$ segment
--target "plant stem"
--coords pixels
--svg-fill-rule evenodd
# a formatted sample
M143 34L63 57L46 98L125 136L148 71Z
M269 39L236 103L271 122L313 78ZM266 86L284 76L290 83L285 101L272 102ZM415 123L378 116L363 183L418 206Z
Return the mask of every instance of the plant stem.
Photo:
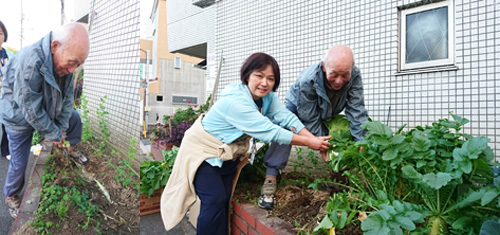
M455 185L452 191L451 189L452 193L449 194L448 198L443 207L443 208L447 208L447 206L452 196L454 191L455 191L456 187Z
M441 209L441 208L440 203L441 205L440 200L440 191L439 189L435 190L437 191L437 209L440 213Z
M125 165L138 177L140 177L140 175L132 168L130 164L123 164Z
M380 176L377 172L378 171L374 171L375 174L379 179L384 189L384 193L385 191L387 194L387 190L384 183L383 182L382 178ZM375 169L373 165L361 154L359 154L370 166L372 170Z
M471 181L472 177L473 177L475 172L477 169L478 168L474 166L474 167L471 173L469 179L469 183Z

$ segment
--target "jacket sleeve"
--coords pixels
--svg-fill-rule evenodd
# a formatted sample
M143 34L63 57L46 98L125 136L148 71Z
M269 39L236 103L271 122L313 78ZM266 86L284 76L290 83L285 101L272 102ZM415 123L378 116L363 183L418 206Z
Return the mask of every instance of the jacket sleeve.
M68 85L68 81L66 85L64 93L65 95L63 98L62 111L60 115L56 117L56 124L60 130L64 131L66 132L69 127L69 120L71 116L74 94L74 86L73 79L74 79L72 74L70 74L66 79L70 80Z
M301 82L298 84L296 98L297 96L297 113L299 118L303 123L307 129L313 134L317 136L324 136L328 134L327 132L325 133L322 127L323 123L321 117L320 108L318 102L318 96L313 85L313 81L309 81L307 82Z
M294 133L298 134L304 127L304 125L297 117L297 116L287 109L280 101L276 94L273 94L270 107L268 112L266 115L272 122L280 126L289 130L292 130L292 126L296 129Z
M281 144L289 144L292 139L293 133L280 127L271 122L271 121L268 117L264 116L256 109L254 104L251 104L247 102L237 102L239 101L232 102L228 108L232 112L228 112L225 118L227 122L244 133L256 138L265 142L277 142Z
M52 121L48 114L43 108L42 102L43 98L42 90L43 78L40 72L37 61L30 61L29 59L21 69L20 73L15 76L14 88L13 91L14 101L18 104L23 115L29 124L43 136L53 141L58 141L62 139L62 134L60 130Z
M351 133L353 137L356 141L361 139L365 136L366 131L361 128L361 124L368 120L368 113L365 107L364 99L364 95L362 81L361 76L358 69L358 73L352 79L352 85L348 92L346 110L345 108L345 113L350 123L350 127Z

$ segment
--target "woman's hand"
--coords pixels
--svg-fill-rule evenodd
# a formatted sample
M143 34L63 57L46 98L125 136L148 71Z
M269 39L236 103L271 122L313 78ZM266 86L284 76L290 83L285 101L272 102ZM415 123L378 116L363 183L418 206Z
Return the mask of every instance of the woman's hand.
M325 151L327 151L328 150L330 145L332 145L327 141L332 137L330 136L322 136L318 137L309 137L308 139L310 140L308 144L307 142L307 146L314 150Z
M292 140L290 144L290 145L294 145L307 146L313 150L326 151L329 149L330 144L327 140L332 136L321 136L317 137L313 136L308 136L293 134Z

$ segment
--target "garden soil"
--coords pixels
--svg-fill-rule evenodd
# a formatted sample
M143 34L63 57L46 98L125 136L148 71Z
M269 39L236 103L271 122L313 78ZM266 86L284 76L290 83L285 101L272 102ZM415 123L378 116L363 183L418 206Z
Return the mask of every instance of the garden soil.
M116 167L121 159L117 155L96 157L92 153L92 144L84 143L80 143L77 147L78 150L86 154L89 158L89 163L83 167L87 175L93 177L103 185L109 193L112 203L109 202L94 181L86 180L84 187L88 192L91 203L99 207L99 214L96 221L90 221L88 228L82 230L81 226L87 221L87 217L83 214L78 212L78 208L71 205L63 221L53 213L45 216L44 221L52 221L54 225L59 224L59 230L54 226L47 230L45 234L101 234L140 234L139 197L135 185L130 184L126 189L115 179L116 171L107 161L113 162ZM76 180L79 175L78 166L62 154L61 150L55 147L53 149L56 161L56 169L65 169L62 171L57 171L57 177L53 183L65 187L70 188L74 185L82 184ZM19 230L14 234L36 234L28 222ZM130 177L132 181L139 182L139 178L134 175ZM67 172L66 175L61 172Z
M323 187L316 191L310 188L298 178L304 173L293 172L289 172L283 174L275 195L277 204L273 210L269 211L268 216L275 216L291 224L299 234L311 234L314 229L321 221L326 214L325 207L330 197L334 193L341 189L330 187ZM233 200L240 202L246 202L253 203L256 207L263 179L245 179L244 181L240 179L236 188ZM336 234L346 234L353 235L364 234L359 226L351 224L340 231L336 230ZM331 173L330 178L340 180L346 180L338 174ZM301 231L306 233L299 233ZM325 178L323 175L321 178Z

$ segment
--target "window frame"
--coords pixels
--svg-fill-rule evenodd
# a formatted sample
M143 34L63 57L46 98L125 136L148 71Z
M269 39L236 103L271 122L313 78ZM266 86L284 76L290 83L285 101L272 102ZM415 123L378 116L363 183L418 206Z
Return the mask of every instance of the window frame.
M400 70L406 70L419 69L431 67L437 67L453 65L455 64L455 23L454 0L447 0L438 2L401 10L401 37L400 46L401 50L400 59ZM419 62L410 63L406 63L406 17L407 15L435 9L442 7L448 7L448 59L442 59Z

